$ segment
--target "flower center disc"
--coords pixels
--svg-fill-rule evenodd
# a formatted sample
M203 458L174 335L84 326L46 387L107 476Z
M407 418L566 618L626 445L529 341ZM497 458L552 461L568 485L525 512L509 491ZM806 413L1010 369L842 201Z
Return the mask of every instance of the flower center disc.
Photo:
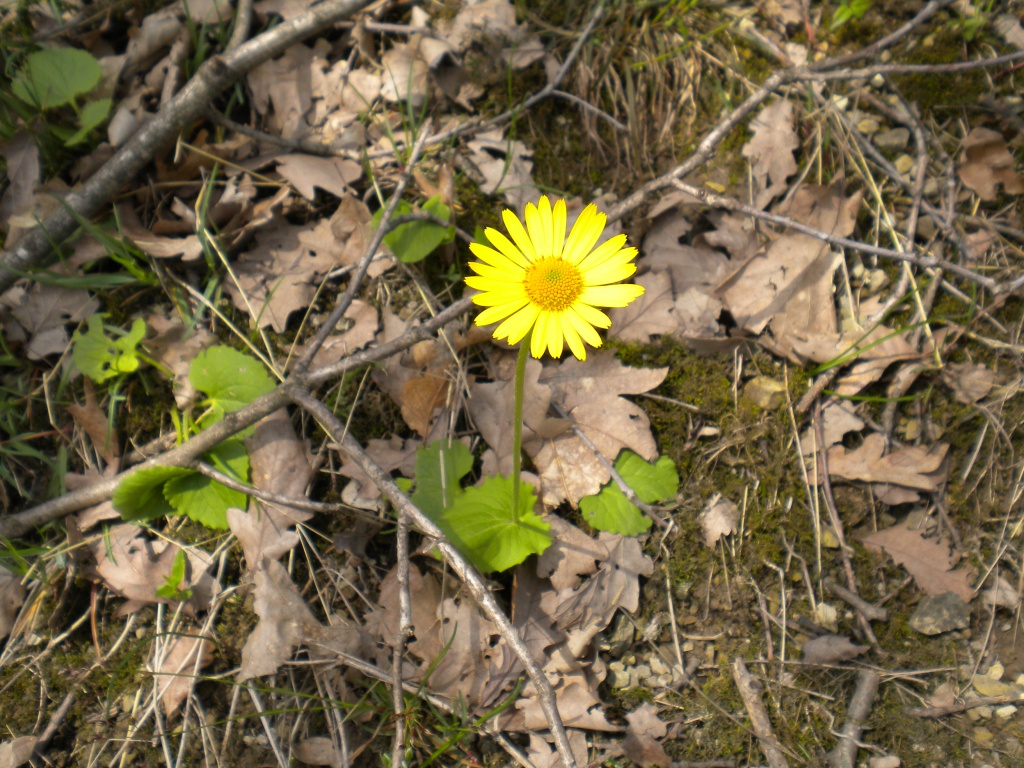
M571 263L563 259L555 257L544 257L531 264L525 271L524 282L525 291L531 303L546 311L557 312L565 310L572 305L583 291L583 280L580 271Z

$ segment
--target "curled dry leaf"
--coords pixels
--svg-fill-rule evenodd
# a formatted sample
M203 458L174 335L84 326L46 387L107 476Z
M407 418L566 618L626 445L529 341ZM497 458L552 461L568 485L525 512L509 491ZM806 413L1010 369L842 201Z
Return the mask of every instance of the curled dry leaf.
M15 738L11 741L0 744L0 768L16 768L28 762L33 756L38 739L34 736L23 736Z
M657 387L668 373L668 368L641 369L624 366L611 351L600 350L584 363L573 357L545 367L538 381L551 387L552 397L576 423L608 462L613 462L625 447L649 461L656 457L657 450L646 414L640 407L623 398L621 394L639 394ZM532 457L542 480L542 502L553 508L565 499L575 506L582 497L596 494L610 478L610 473L591 448L574 434L567 432L544 442L543 446Z
M943 380L952 389L957 400L966 404L976 403L988 395L994 384L994 372L982 363L948 363L943 370Z
M651 702L645 702L635 711L626 715L628 724L622 746L625 756L631 761L639 766L657 765L661 768L671 768L672 761L665 751L661 743L667 733L667 725L658 718L657 709Z
M802 660L808 664L827 664L840 663L855 658L870 648L852 643L848 637L828 634L815 638L804 644L802 651Z
M969 567L954 568L958 560L950 551L948 543L942 540L928 539L919 531L908 529L904 523L881 531L871 532L859 537L863 544L870 549L882 549L907 570L921 589L930 595L939 595L950 592L969 602L975 594L971 584L972 573Z
M1001 184L1006 194L1019 194L1024 192L1024 179L1014 171L1015 162L1001 133L985 128L974 128L963 141L963 148L957 173L963 184L973 191L984 201L994 200L997 195L997 186Z
M750 160L752 173L757 190L754 203L756 208L763 208L786 188L786 180L799 169L792 153L800 147L794 128L794 104L781 98L763 108L750 124L752 137L742 150L742 154Z
M24 601L25 589L20 578L15 574L0 565L0 640L7 637L12 630L19 610Z
M505 138L503 130L499 128L482 134L466 144L470 152L470 160L484 178L480 188L484 194L492 195L497 193L502 195L511 208L519 212L523 211L527 202L536 200L540 194L532 178L532 154L522 142Z
M193 635L188 633L176 634L171 640L169 647L160 649L161 658L157 662L158 668L151 667L154 672L155 685L166 715L172 715L191 692L195 685L198 671L210 664L213 659L214 638L209 635Z
M896 485L924 491L936 491L942 483L945 475L944 462L949 446L942 442L931 448L916 446L906 446L884 455L886 441L884 435L873 433L866 436L860 447L852 450L837 444L828 450L828 474L852 480Z
M717 494L708 503L701 513L699 520L704 536L705 544L710 548L714 548L721 536L735 534L740 518L740 512L736 505L730 500Z
M174 258L179 257L186 262L198 261L203 256L203 245L195 234L184 237L166 237L154 234L140 222L133 205L124 203L116 206L120 233L146 254L155 258Z
M124 615L151 603L172 603L169 599L157 596L157 590L164 585L171 574L175 558L181 547L164 539L150 539L143 535L143 529L136 525L120 524L111 527L104 536L96 536L89 545L96 562L92 570L94 575L104 582L113 592L127 599L126 603L117 610L117 615ZM220 591L220 585L207 571L214 563L209 554L194 547L185 550L186 560L185 578L175 587L192 590L192 595L184 604L190 612L206 609L215 595Z

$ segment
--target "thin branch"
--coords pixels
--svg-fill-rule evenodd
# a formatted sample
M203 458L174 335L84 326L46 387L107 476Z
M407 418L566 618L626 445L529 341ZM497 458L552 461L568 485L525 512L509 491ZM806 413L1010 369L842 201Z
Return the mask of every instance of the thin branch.
M750 717L752 726L767 760L770 768L788 768L788 764L781 744L773 731L769 717L761 699L761 685L749 672L742 658L736 657L732 666L733 677L743 703Z
M443 533L432 520L422 513L398 487L389 474L371 459L355 439L345 432L344 424L336 418L327 406L300 387L295 387L289 391L292 401L310 414L340 447L360 468L390 501L398 513L406 515L410 521L437 541L436 546L448 563L470 591L474 599L524 666L528 676L536 689L539 700L552 733L564 768L576 768L575 760L558 710L554 691L550 682L515 628L500 607L478 573L445 538Z
M864 723L870 714L874 702L877 696L880 679L880 674L871 668L860 671L857 685L847 713L847 718L839 734L840 742L830 756L830 768L855 768L859 742L864 730Z

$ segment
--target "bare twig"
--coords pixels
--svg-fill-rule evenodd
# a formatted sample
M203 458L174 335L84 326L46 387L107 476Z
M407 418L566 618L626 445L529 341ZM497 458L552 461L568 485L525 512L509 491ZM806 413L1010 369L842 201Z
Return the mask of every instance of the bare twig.
M880 679L880 674L871 668L860 671L856 688L848 709L846 720L839 734L840 741L830 756L830 768L855 768L859 742L864 729L864 723L870 714L874 702L877 696Z
M908 707L903 710L908 714L917 717L928 718L939 718L963 712L972 709L984 706L999 706L1009 704L1019 704L1024 701L1024 693L1020 692L1011 694L965 699L950 705L927 707Z
M743 703L750 717L752 726L768 762L769 768L789 768L781 743L775 735L767 712L761 700L761 684L749 672L742 658L737 657L732 664L732 674Z
M824 586L833 594L846 602L858 612L870 620L879 621L888 621L888 610L872 604L862 598L854 592L843 587L830 579L824 579Z

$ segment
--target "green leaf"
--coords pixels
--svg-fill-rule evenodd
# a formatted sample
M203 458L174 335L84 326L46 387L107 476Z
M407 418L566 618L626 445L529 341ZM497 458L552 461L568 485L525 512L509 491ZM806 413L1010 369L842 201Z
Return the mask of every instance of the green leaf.
M86 51L74 48L48 48L29 55L11 84L11 89L15 96L24 102L46 110L72 103L75 98L92 90L101 81L102 71L96 59Z
M185 600L190 599L193 593L191 589L180 589L179 586L185 578L186 564L186 557L184 549L179 549L175 555L172 565L171 573L165 578L165 583L156 590L156 596L171 600Z
M631 451L623 450L615 463L615 468L641 501L651 504L663 501L675 496L679 483L678 475L673 460L666 456L661 456L653 465Z
M107 335L107 331L112 329L103 322L104 314L96 314L88 317L86 334L76 331L73 336L73 344L72 357L79 370L95 382L99 383L115 377L131 373L138 369L140 363L137 353L137 348L146 332L146 324L140 317L135 320L131 329L128 333L117 338Z
M122 480L112 495L113 506L125 520L148 520L174 513L174 509L168 502L164 495L164 486L169 480L196 473L192 470L180 467L152 467L135 472Z
M399 225L390 231L384 238L384 242L401 262L408 263L417 263L425 258L442 244L453 241L455 231L453 226L444 227L430 221L418 221ZM450 209L441 200L440 196L435 196L424 203L422 211L444 221L450 220ZM410 204L400 200L395 211L395 217L411 214L414 210ZM378 226L383 213L383 208L374 215L373 226Z
M186 515L208 527L222 530L228 528L226 512L229 507L244 508L247 498L246 494L235 490L196 472L169 480L163 488L166 500L177 513ZM227 440L205 456L209 463L223 473L243 482L248 478L249 458L244 445L239 438Z
M442 515L440 526L455 546L482 572L504 571L522 562L531 554L542 554L551 543L550 525L533 512L536 497L531 486L520 481L519 510L513 510L513 481L511 477L496 476L488 478L481 486L465 489Z
M274 388L274 384L262 363L252 357L227 346L214 346L197 355L190 366L189 380L196 389L206 393L208 397L207 403L213 412L213 420L207 422L204 427L221 419L225 413L236 411Z
M580 499L580 508L585 520L595 529L627 536L635 536L648 530L652 523L635 504L629 501L613 480L601 489L600 494ZM650 504L669 499L675 495L679 481L674 462L668 457L662 456L653 465L636 454L628 450L622 452L615 463L615 468L641 501Z
M80 129L65 142L65 146L70 147L78 144L85 140L93 129L99 126L106 118L112 106L112 100L107 98L88 102L78 114Z
M450 444L444 441L435 441L417 450L415 470L415 479L416 489L411 498L415 505L437 524L441 518L443 510L451 506L462 492L460 480L471 471L473 466L473 458L468 448L461 442L454 441Z
M614 481L602 489L597 495L581 498L579 502L579 507L586 522L597 530L628 536L636 536L647 531L653 522L641 512L642 511L627 499Z

